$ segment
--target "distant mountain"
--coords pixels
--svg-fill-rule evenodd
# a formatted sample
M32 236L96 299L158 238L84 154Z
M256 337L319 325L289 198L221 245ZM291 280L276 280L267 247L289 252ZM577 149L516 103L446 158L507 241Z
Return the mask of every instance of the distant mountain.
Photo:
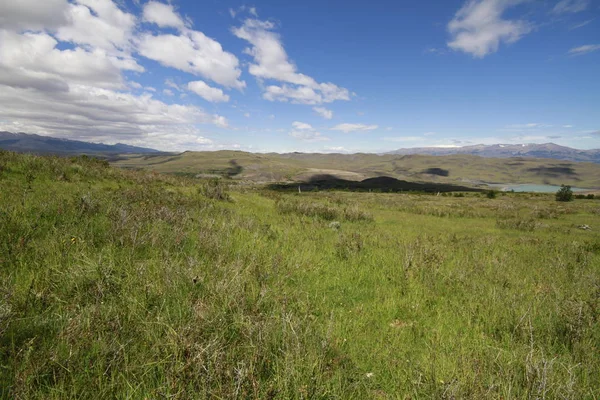
M40 154L57 154L61 155L80 154L122 154L161 153L157 150L147 148L139 147L118 143L114 145L87 142L43 136L33 134L15 133L0 131L0 149L21 152L28 152Z
M406 155L412 155L416 154L429 155L443 155L464 154L495 158L527 157L536 158L546 158L582 162L589 162L600 163L600 149L588 150L580 150L554 144L555 143L547 143L545 144L511 144L477 145L460 147L442 148L434 147L412 148L399 149L385 154Z

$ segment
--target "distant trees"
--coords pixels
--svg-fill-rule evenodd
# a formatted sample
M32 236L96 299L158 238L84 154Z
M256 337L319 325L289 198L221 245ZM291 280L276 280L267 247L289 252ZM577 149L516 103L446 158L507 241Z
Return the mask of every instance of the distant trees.
M573 192L571 188L571 186L565 185L561 185L561 187L556 193L556 201L568 202L573 200Z

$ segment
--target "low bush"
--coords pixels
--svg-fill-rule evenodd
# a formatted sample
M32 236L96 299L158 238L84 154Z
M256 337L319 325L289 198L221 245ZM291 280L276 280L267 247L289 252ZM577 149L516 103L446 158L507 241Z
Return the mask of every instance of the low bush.
M556 196L556 201L567 202L572 201L573 199L573 192L570 186L566 185L561 185L561 187L556 193L555 198Z
M200 194L207 198L215 200L224 201L231 201L231 198L229 194L227 185L223 183L220 179L216 178L208 181L201 185L198 190Z

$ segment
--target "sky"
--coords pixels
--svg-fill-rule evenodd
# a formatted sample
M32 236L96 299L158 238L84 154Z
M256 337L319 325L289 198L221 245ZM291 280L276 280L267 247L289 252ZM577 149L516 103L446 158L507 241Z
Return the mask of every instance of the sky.
M94 142L131 144L168 151L234 149L257 152L382 152L411 147L445 147L481 144L553 143L581 149L600 148L600 0L364 0L258 0L252 3L229 0L0 0L0 130L30 133Z

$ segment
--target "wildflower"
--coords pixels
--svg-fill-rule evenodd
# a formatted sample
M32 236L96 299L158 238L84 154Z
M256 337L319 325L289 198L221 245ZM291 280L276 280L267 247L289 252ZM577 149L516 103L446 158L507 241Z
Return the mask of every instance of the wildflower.
M369 372L364 375L368 378L372 378L374 375L374 373L373 372Z

